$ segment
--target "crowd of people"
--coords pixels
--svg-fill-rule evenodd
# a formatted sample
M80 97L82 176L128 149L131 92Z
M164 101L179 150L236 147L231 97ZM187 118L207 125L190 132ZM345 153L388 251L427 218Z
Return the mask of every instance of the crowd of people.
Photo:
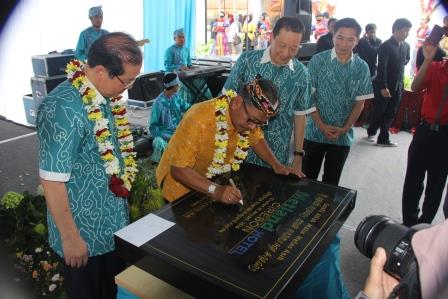
M394 21L391 37L383 43L376 36L376 24L368 24L362 37L360 24L353 18L330 19L329 32L319 37L325 47L312 57L307 67L296 58L305 30L301 21L293 17L281 17L272 28L267 14L261 15L259 25L249 26L253 18L247 15L243 20L220 14L213 24L217 53L226 53L228 41L238 35L241 42L258 39L254 50L242 52L232 69L220 96L193 105L184 93L177 73L192 66L189 49L185 47L185 36L182 28L173 32L174 44L166 50L163 90L155 101L148 126L154 138L152 160L159 165L155 174L165 200L173 201L193 190L210 196L210 200L230 205L239 203L243 195L236 186L216 184L212 179L221 174L239 169L241 163L247 162L271 168L275 173L317 179L323 163L322 182L338 186L354 137L353 126L361 113L366 99L373 99L374 108L366 139L372 143L379 128L376 145L388 147L397 146L389 138L389 129L402 95L404 66L410 59L410 46L405 41L412 26L409 20L401 18ZM77 59L67 66L68 79L52 91L40 106L37 119L37 130L39 141L39 173L47 202L50 246L60 255L64 268L64 276L68 298L114 298L116 291L114 276L124 269L124 263L115 253L113 233L128 224L129 216L125 198L129 196L136 173L135 153L125 107L120 95L133 84L141 68L143 57L137 41L130 35L118 32L110 33L101 28L103 14L100 6L88 10L92 26L81 33L76 52ZM438 46L423 42L422 47L423 61L412 85L413 90L425 90L422 111L422 120L409 148L408 163L403 192L403 222L410 227L417 223L431 223L440 204L448 172L448 61L432 62ZM294 298L350 298L339 267L340 239L336 236L295 294ZM360 298L385 298L384 280L380 278L385 253L380 250L373 260L371 275ZM419 206L425 174L427 175L425 195L421 217ZM293 137L293 157L290 161L290 144ZM448 218L448 199L443 210ZM240 24L229 30L234 23Z

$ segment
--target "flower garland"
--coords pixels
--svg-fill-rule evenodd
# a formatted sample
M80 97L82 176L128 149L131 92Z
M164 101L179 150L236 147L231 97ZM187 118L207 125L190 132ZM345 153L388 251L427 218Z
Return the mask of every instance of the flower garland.
M114 146L111 140L112 133L109 128L109 121L104 116L99 105L107 103L106 99L102 96L90 82L85 75L83 68L84 64L78 60L74 60L67 64L66 72L68 79L79 92L88 115L88 119L94 123L94 131L99 152L102 160L103 160L106 173L111 176L109 183L110 190L116 195L122 197L128 197L137 172L136 161L135 162L136 154L133 150L134 145L132 135L126 114L126 110L121 101L121 95L110 99L110 104L115 123L117 130L116 136L118 140L120 150L124 165L124 170L121 169L119 160L113 153Z
M217 175L228 172L231 170L236 171L240 170L240 165L245 159L248 153L249 145L248 137L249 133L248 131L241 133L238 132L238 137L237 146L234 152L232 159L230 160L230 164L225 164L225 159L227 155L227 150L229 137L227 132L228 126L227 124L226 113L228 109L230 100L238 95L232 90L227 90L224 96L220 97L215 100L215 116L216 124L215 147L214 156L210 166L207 169L206 177L211 178Z

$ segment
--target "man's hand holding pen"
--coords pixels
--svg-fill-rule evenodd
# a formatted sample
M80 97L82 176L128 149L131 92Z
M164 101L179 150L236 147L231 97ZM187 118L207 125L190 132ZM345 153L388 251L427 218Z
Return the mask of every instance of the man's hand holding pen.
M217 186L216 190L214 193L214 200L220 202L224 204L243 204L241 191L237 188L234 182L230 178L230 181L229 179L230 185L221 185Z

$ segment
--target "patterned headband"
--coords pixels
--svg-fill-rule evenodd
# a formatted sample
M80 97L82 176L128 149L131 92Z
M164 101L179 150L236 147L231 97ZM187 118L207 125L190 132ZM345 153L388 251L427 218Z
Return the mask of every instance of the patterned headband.
M274 105L269 101L268 97L265 96L259 84L259 80L262 78L260 74L257 74L256 78L250 82L246 85L246 89L250 96L250 98L254 106L268 117L274 116L278 113L279 107L279 101Z

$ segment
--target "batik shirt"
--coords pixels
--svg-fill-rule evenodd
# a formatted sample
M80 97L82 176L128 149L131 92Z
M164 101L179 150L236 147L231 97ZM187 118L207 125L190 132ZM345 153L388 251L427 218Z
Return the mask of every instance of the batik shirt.
M92 26L91 26L80 33L79 39L76 48L75 53L75 57L80 60L85 61L87 60L88 50L92 43L101 37L109 33L108 31L103 29L97 30Z
M163 91L156 99L152 109L150 120L149 128L150 132L153 137L160 137L166 141L170 139L177 127L181 120L183 114L190 106L190 104L185 102L177 93L174 94L169 98L164 95Z
M178 70L183 66L189 67L192 65L190 56L190 52L188 48L184 46L180 47L175 44L174 44L168 48L165 52L164 63L165 69L170 72L176 71Z
M322 120L326 124L338 127L343 127L357 101L373 98L373 92L370 73L367 63L356 55L352 55L351 59L347 63L343 64L338 60L334 49L315 54L308 64L308 68L312 84L312 100L313 104L317 109ZM305 138L308 140L316 142L349 146L353 143L353 130L352 128L345 134L340 137L335 141L329 140L325 136L316 125L311 117L308 117Z
M171 166L191 168L201 175L205 177L208 168L213 160L215 148L216 123L215 110L215 99L194 104L185 114L181 122L170 141L156 170L157 183L162 187L162 193L165 199L172 201L191 191L188 187L175 180L170 173ZM227 109L226 113L228 140L227 154L225 160L226 165L233 158L233 154L237 146L238 136L237 132L230 119L229 110ZM249 132L249 145L253 147L263 136L261 129L257 128Z
M89 256L101 255L115 249L113 234L128 224L129 220L127 203L126 199L115 196L108 188L109 176L105 173L104 162L100 156L94 132L94 122L88 120L86 110L79 93L69 81L65 81L55 89L44 99L39 108L37 119L37 132L40 144L39 151L39 174L42 179L50 181L64 182L68 192L69 204L75 223L80 234L87 244ZM63 254L60 234L50 213L47 216L50 245L62 258ZM114 123L114 118L108 103L100 106L101 110L109 121L109 126L113 137L117 130ZM114 146L114 155L119 158L122 170L123 166L117 139L114 137L110 139Z
M267 127L263 129L264 135L268 144L279 161L283 164L287 164L289 157L289 147L294 125L294 115L305 115L315 110L310 102L310 95L311 91L308 73L306 67L296 59L291 60L287 65L279 66L272 64L270 56L270 47L266 49L242 53L234 66L224 86L225 89L232 89L240 91L245 84L252 80L259 74L265 79L273 81L277 88L280 98L280 106L278 115L274 118L270 119ZM269 166L259 158L251 151L248 157L247 162L263 166Z

